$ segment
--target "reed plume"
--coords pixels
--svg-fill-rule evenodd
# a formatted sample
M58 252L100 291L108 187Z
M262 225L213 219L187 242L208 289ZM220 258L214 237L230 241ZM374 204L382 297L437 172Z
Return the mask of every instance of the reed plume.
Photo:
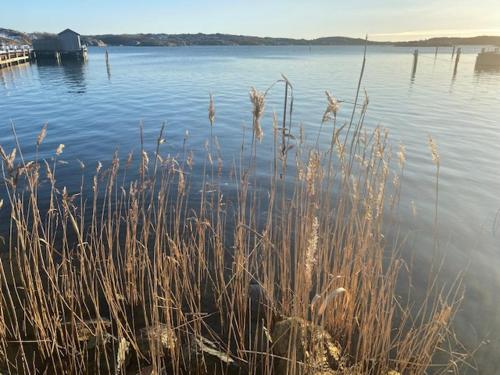
M431 154L432 160L434 164L439 165L440 163L440 158L437 146L434 140L430 135L428 139L429 148L431 152Z
M44 124L37 138L37 147L39 147L42 143L46 136L48 124Z
M313 219L311 226L310 233L308 240L306 253L305 260L305 277L306 285L310 287L314 268L317 262L318 241L318 237L319 223L318 218L315 216Z
M322 122L326 122L331 119L336 119L338 111L340 110L340 103L332 94L327 91L325 91L325 92L327 99L327 106L325 111L323 115Z
M65 145L64 144L60 144L56 150L56 155L58 156L62 154L65 147Z
M211 126L213 127L215 119L215 106L214 99L212 94L210 94L210 99L208 111L208 116L210 123Z
M262 141L264 135L260 124L261 118L264 112L265 104L265 94L256 90L253 86L250 91L250 99L252 103L253 107L253 131L255 136L257 140Z

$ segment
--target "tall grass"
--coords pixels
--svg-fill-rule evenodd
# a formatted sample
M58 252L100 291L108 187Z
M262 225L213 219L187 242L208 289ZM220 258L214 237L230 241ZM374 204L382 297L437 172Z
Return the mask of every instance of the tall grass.
M57 161L65 151L61 144L50 161L37 159L48 129L45 125L36 142L36 158L26 161L19 145L10 153L0 148L6 193L2 209L10 221L0 268L0 370L7 373L216 373L273 374L278 360L286 360L289 373L320 373L315 363L298 356L302 344L312 353L312 343L290 340L287 356L276 357L272 333L276 324L287 317L300 318L322 328L333 337L342 353L341 373L386 374L391 368L402 373L458 372L459 358L444 346L452 335L449 327L461 297L458 282L444 291L431 276L428 291L419 303L399 295L397 285L410 285L408 266L399 256L400 241L388 241L383 235L393 230L384 219L398 207L400 185L398 177L404 165L404 148L399 149L400 172L391 168L392 153L387 132L380 128L368 132L363 126L368 100L353 115L347 126L337 123L340 103L329 93L318 139L328 138L329 148L305 143L304 128L292 133L286 119L292 85L284 78L286 90L283 123L263 124L266 94L253 88L250 93L253 121L251 147L242 146L240 158L224 171L218 143L215 98L207 100L210 135L202 163L201 187L193 176L193 156L184 143L178 159L162 154L163 127L153 153L143 143L137 160L130 154L124 164L116 152L107 170L99 162L90 182L82 176L80 192L72 195L57 178ZM257 157L263 136L273 138L271 172L266 182L258 177ZM433 356L442 349L452 354L442 363L433 363ZM229 178L236 188L234 195L224 191ZM41 193L41 181L48 180L49 190Z

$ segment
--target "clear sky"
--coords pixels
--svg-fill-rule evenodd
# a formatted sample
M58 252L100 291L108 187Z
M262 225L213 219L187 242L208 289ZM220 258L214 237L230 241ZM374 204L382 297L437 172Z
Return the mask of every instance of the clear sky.
M68 27L85 34L152 32L157 33L216 33L214 32L277 37L312 38L324 36L341 36L363 37L367 34L374 40L404 40L443 36L500 35L500 0L299 0L124 0L0 0L0 26L28 32L39 31L58 32Z

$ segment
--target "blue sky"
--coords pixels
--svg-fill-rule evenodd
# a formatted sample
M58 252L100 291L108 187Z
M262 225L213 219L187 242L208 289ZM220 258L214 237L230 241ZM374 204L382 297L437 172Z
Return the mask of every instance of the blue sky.
M373 40L404 40L440 36L500 35L500 0L342 0L185 0L181 1L163 0L20 0L11 1L2 0L0 4L0 26L28 32L37 31L57 32L69 27L83 34L153 32L177 33L216 32L264 36L306 38L341 35L345 36L362 37L367 33Z

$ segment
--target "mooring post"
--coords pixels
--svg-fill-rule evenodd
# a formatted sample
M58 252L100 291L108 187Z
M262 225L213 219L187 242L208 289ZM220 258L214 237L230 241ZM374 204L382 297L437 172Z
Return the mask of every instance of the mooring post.
M108 50L106 47L105 55L105 59L107 72L108 80L112 79L111 78L111 73L109 59L109 55Z
M453 75L455 76L457 73L457 69L460 58L461 52L461 48L458 48L456 54L455 64L454 71Z
M413 54L414 56L412 71L412 79L414 79L416 74L417 67L418 61L418 56L419 52L418 49L415 49Z
M435 56L436 58L438 54L438 50L440 48L437 46L436 45L435 52Z
M456 46L453 46L451 58L453 61L453 58L455 54Z

